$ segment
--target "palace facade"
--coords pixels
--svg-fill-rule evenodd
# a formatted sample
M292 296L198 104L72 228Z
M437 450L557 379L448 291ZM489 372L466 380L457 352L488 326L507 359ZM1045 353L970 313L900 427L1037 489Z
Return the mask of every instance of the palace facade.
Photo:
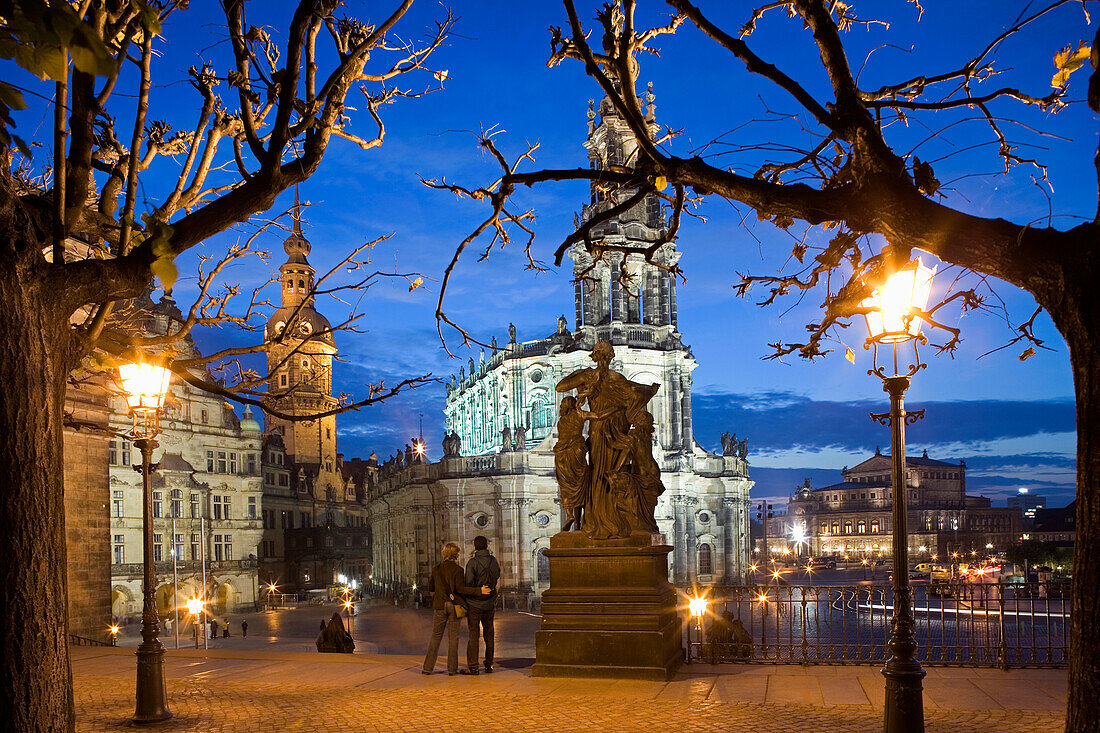
M160 421L159 447L152 458L158 469L152 474L152 512L157 608L165 618L192 597L205 597L214 613L227 613L254 606L257 596L257 552L261 537L261 477L260 472L261 428L247 408L239 418L225 400L173 377ZM109 428L116 435L107 444L110 497L111 608L113 616L137 618L142 610L143 557L142 540L142 475L133 468L141 463L141 454L124 434L133 427L124 398L112 394ZM184 318L168 295L157 304L142 298L135 305L147 315L143 326L148 333L165 334ZM200 356L189 336L177 345L183 359Z

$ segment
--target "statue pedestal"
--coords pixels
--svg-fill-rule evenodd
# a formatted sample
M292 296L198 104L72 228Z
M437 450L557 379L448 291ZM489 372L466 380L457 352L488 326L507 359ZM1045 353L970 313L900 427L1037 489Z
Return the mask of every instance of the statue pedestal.
M561 532L551 539L550 549L545 551L550 566L550 587L542 596L542 625L536 636L536 660L532 672L533 676L556 677L602 677L663 680L671 678L683 661L682 628L675 589L668 581L668 555L672 546L651 544L655 535L637 532L627 539L593 541L580 532Z

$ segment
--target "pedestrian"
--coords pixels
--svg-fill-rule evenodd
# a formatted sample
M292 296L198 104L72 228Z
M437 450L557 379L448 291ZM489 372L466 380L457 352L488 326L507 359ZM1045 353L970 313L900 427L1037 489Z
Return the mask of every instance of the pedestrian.
M218 627L219 625L216 619L211 619L210 622L211 638L217 638Z
M225 620L225 626L223 632L223 638L230 638L230 622L227 616Z
M484 672L493 673L495 639L494 618L497 595L496 588L501 572L498 560L489 552L487 538L480 535L473 539L475 552L465 567L465 583L472 587L485 587L491 590L486 596L468 598L468 613L467 620L469 636L467 648L467 667L462 673L472 675L479 674L478 653L479 635L483 635L485 643Z
M246 620L242 620L241 627L242 637L247 637L248 624Z
M491 589L486 586L479 588L465 586L463 569L456 562L460 549L456 543L450 542L445 545L442 551L442 560L433 570L428 587L433 597L433 630L421 673L429 676L433 672L439 648L444 632L448 630L448 674L452 676L458 672L458 646L460 630L458 620L466 614L466 608L463 596L488 596Z

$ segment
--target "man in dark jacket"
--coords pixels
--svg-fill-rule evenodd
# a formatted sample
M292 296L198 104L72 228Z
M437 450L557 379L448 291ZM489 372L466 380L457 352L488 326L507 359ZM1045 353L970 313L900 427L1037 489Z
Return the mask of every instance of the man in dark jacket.
M467 669L462 673L474 675L479 674L478 656L479 634L483 634L485 642L484 668L486 673L492 673L494 660L494 617L497 594L497 585L501 572L498 560L489 552L487 538L480 535L474 538L474 554L467 564L465 570L465 583L469 586L483 586L491 590L484 597L468 599L469 608L467 617L469 636L467 651Z
M463 570L456 562L460 549L458 545L452 542L445 545L442 552L443 561L435 567L429 581L428 590L432 593L434 617L433 622L433 632L427 651L422 670L422 674L432 674L444 631L449 629L448 640L448 675L455 675L458 670L458 646L460 625L454 609L456 603L467 604L463 596L476 598L490 593L490 587L465 586Z

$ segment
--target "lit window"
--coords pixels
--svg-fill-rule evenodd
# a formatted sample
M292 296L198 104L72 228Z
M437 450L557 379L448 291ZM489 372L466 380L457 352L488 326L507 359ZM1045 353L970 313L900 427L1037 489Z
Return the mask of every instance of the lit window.
M870 525L870 529L871 533L878 533L880 530L880 526L878 521L872 521Z
M864 521L858 521L857 526L857 532L861 534L866 533L866 525Z

